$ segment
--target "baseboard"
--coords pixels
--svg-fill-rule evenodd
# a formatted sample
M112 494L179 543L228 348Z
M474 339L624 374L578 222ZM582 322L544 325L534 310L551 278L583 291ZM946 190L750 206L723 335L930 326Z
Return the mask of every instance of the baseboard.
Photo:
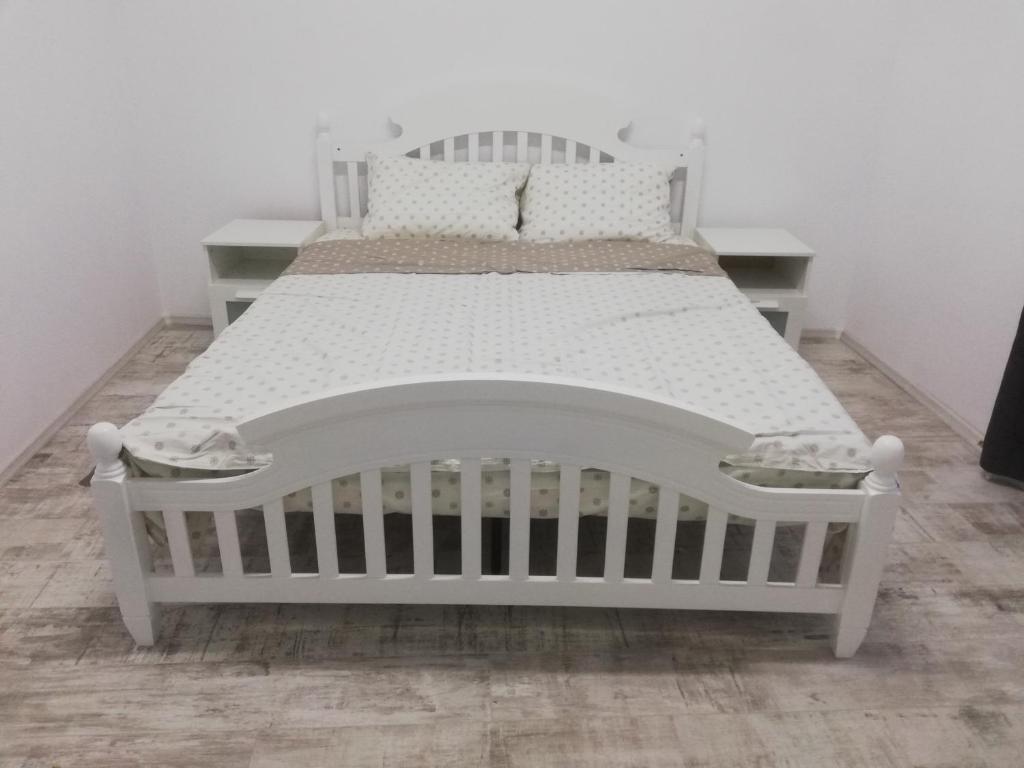
M815 340L819 339L832 340L837 340L841 338L842 332L838 329L804 329L801 333L801 340Z
M901 388L929 409L955 432L973 445L980 445L983 439L983 435L942 402L919 388L870 351L861 343L844 331L840 337L841 341L879 370Z
M212 320L210 316L169 315L165 317L165 321L166 327L195 327L212 328Z
M4 468L0 472L0 485L4 484L22 468L61 429L84 404L98 393L123 367L133 357L167 326L167 321L162 317L147 331L109 368L50 423L39 435Z

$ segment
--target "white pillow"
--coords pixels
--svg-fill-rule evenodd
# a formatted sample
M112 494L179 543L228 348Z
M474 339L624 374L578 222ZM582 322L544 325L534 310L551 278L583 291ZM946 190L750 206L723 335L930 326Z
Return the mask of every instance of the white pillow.
M613 162L596 164L547 164L534 166L522 196L520 236L522 240L542 242L602 239L663 241L673 236L670 218L670 190L668 173L658 166L648 163Z
M517 193L524 183L529 172L528 164L506 163L454 163L414 159L402 156L381 156L368 153L368 210L362 224L362 234L366 239L435 237L492 240L516 240L519 213Z

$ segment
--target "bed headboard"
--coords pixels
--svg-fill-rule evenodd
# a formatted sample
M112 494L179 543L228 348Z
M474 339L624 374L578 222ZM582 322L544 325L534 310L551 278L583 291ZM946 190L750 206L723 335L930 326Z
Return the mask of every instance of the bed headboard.
M683 235L691 236L697 223L704 158L703 125L697 120L687 144L660 150L633 146L622 139L630 123L600 104L600 100L542 83L502 83L463 87L449 95L438 97L398 113L391 123L396 138L383 142L359 145L334 141L329 120L322 112L318 119L317 158L321 212L328 230L359 222L366 210L366 153L370 152L456 162L514 161L536 163L586 163L624 161L656 162L672 173L671 215Z

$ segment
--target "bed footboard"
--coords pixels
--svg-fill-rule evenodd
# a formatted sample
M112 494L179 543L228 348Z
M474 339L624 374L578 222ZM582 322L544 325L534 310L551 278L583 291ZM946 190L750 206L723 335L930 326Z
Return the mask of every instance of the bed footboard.
M476 376L423 379L341 391L256 417L238 427L248 444L266 446L274 455L273 465L236 478L172 481L129 478L121 458L121 436L112 424L96 424L87 438L97 466L92 485L103 528L115 589L125 623L138 645L152 645L159 631L158 604L190 602L387 603L493 604L712 609L836 614L833 648L837 657L853 656L867 632L896 511L902 445L896 437L880 437L871 453L875 469L856 490L799 490L756 488L729 478L718 469L721 457L748 448L753 436L735 426L645 395L568 380ZM481 567L482 459L506 458L510 470L508 573L487 575ZM436 573L432 510L431 461L459 460L461 564L458 573ZM554 574L531 573L531 461L535 458L556 461L560 471ZM390 573L386 555L381 469L407 465L411 476L412 573ZM602 575L580 576L577 571L581 472L594 468L610 473ZM357 573L341 572L331 482L342 477L355 477L361 489L361 543L365 566ZM657 510L648 568L642 578L626 575L630 485L638 480L657 488ZM316 570L293 571L283 497L308 488L312 490ZM701 550L691 578L678 578L677 526L681 496L708 504ZM187 513L212 513L220 565L219 573L197 572L186 525ZM261 509L269 566L266 573L249 573L240 547L237 511ZM723 578L723 554L729 522L738 517L754 527L745 578ZM779 526L802 528L799 556L792 579L768 578ZM849 526L839 582L820 583L819 568L829 526ZM143 513L162 513L174 572L155 573Z

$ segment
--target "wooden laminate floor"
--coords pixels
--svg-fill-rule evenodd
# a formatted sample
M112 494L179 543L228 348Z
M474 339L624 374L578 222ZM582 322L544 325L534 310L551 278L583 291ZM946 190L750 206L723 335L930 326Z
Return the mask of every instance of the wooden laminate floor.
M0 766L389 766L478 765L515 766L909 766L1024 766L1024 493L988 483L978 474L977 451L840 342L812 341L802 351L870 436L892 431L906 440L905 498L871 630L856 659L837 662L828 650L828 618L759 614L472 607L274 606L179 607L166 610L161 641L152 649L136 649L119 621L89 492L75 483L90 468L83 438L91 422L123 422L144 408L211 339L206 330L170 329L162 332L0 492Z

